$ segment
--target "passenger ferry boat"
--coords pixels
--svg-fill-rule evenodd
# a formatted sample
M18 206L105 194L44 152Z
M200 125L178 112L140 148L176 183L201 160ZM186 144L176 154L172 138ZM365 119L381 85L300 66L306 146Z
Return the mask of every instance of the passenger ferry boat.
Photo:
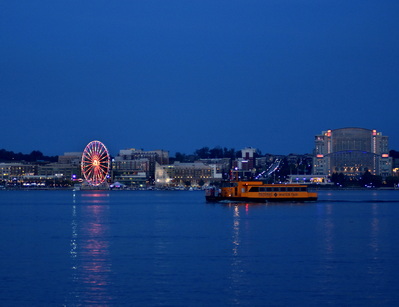
M227 182L224 182L220 188L213 187L207 190L206 191L206 201L210 202L225 201L263 202L271 202L292 201L297 202L312 201L316 201L318 197L318 194L314 192L308 192L308 188L306 185L296 184L266 184L262 181L231 181Z

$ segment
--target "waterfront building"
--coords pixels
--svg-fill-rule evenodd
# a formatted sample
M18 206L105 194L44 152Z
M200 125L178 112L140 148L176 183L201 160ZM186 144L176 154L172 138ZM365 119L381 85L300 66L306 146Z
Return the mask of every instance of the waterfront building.
M324 175L288 175L287 178L287 183L292 184L307 184L326 185L330 185L334 184L328 179L328 176Z
M36 175L38 171L38 166L34 164L22 163L0 163L0 176L1 180L8 181L6 180L19 179L23 177L23 176L32 175Z
M392 151L392 161L393 159L392 166L392 175L396 177L399 177L399 152Z
M56 162L54 163L49 163L41 165L38 166L38 170L37 174L38 176L47 177L51 177L68 180L72 180L81 177L81 171L79 163L75 164L69 163L60 163Z
M80 165L82 158L82 152L65 152L64 155L60 155L58 158L58 162L62 164L67 164Z
M114 181L119 183L125 186L125 187L134 188L142 188L146 187L148 183L147 180L147 173L145 172L136 171L134 172L129 172L128 174L124 173L116 175L113 177Z
M133 148L129 149L120 150L119 154L113 159L112 164L112 175L113 179L124 183L125 184L130 185L120 176L128 176L124 178L134 178L131 176L137 176L139 172L141 175L144 171L146 177L149 184L153 183L155 176L155 171L157 163L161 165L169 164L169 152L162 150L147 151L141 150L137 150Z
M163 165L157 164L155 176L155 184L158 186L186 186L187 184L195 186L196 185L208 185L212 181L223 179L216 174L216 167L199 162L189 163L182 163L177 161L171 165Z
M338 129L323 131L322 134L315 136L315 145L313 161L313 174L318 175L326 175L330 176L334 173L342 173L347 176L352 177L358 177L362 175L367 171L374 175L379 175L385 178L391 175L392 169L392 158L389 157L388 136L383 136L380 131L361 128L342 128Z
M227 179L229 175L231 167L231 159L229 158L214 158L210 159L201 159L195 162L200 162L213 167L214 169L214 178L222 178Z
M145 158L158 163L162 165L168 164L169 162L169 155L168 151L160 150L147 151L134 149L135 148L130 148L132 149L128 149L120 150L118 157L122 160L132 160L141 159Z
M114 182L119 182L129 187L142 187L147 184L147 180L149 176L150 166L150 160L146 158L134 159L135 160L130 159L124 160L118 155L112 162L112 177Z
M49 180L54 181L54 177L58 180L69 180L81 177L80 176L80 162L73 163L69 161L71 163L61 163L57 162L49 163L45 162L27 163L0 163L0 180L8 182L13 185L17 183L22 185L31 184L42 184Z
M255 166L255 157L256 149L251 147L247 147L241 150L241 158L238 158L234 160L232 164L232 168L230 176L233 179L252 179L255 175L256 171Z
M251 147L247 147L241 150L241 154L242 158L240 159L238 159L238 168L245 171L251 170L254 168L255 164L255 157L256 149Z

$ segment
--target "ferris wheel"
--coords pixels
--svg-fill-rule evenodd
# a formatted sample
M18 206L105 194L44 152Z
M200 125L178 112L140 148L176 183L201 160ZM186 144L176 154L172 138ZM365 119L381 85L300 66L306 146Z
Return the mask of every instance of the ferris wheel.
M103 183L106 179L108 175L110 166L110 158L109 153L107 149L103 143L99 141L91 141L85 148L82 155L81 166L81 170L84 177L89 184L93 186L98 186Z

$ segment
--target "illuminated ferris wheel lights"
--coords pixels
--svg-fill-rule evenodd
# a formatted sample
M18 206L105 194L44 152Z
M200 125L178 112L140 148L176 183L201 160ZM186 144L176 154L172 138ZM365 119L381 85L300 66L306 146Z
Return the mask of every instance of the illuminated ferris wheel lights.
M84 177L89 184L93 186L97 186L104 182L108 176L110 164L110 157L107 149L104 144L98 141L93 141L88 144L84 150L82 157L81 166L82 173Z

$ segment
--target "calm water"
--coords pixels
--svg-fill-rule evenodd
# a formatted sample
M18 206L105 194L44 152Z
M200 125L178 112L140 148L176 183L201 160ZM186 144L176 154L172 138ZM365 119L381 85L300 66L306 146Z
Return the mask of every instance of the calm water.
M26 191L0 191L0 228L1 232L0 269L0 306L208 306L236 305L257 306L301 306L318 305L399 306L399 191L353 191L319 192L320 202L301 204L206 204L203 192L142 191L118 192Z

